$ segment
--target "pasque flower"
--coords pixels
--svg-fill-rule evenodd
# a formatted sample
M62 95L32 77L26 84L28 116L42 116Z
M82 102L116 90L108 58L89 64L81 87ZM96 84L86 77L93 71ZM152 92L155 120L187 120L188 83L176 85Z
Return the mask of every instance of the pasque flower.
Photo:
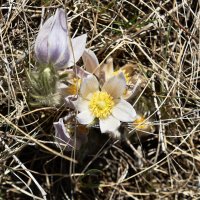
M117 75L122 72L124 76L126 81L126 89L123 95L123 99L129 99L134 96L137 90L138 92L138 88L141 88L141 85L144 84L144 78L143 78L138 74L136 69L138 68L138 67L130 63L125 65L119 69L114 71L113 60L111 57L107 59L105 63L101 66L100 66L97 58L95 54L90 50L86 49L83 54L82 57L86 71L88 72L96 75L101 83L106 81L112 77Z
M100 129L102 133L109 132L115 132L118 128L120 126L120 122L131 122L136 118L136 113L134 109L130 103L121 98L126 88L126 81L122 72L117 75L112 77L106 81L103 85L101 89L99 83L97 79L94 75L89 75L82 80L80 88L80 93L77 100L74 104L76 108L80 113L76 116L79 123L84 125L92 123L95 118L99 119Z
M66 15L64 10L59 8L58 10L57 8L55 15L49 18L43 25L39 31L35 44L35 54L38 61L42 64L53 64L56 68L57 69L61 69L65 67L69 67L74 65L79 59L82 55L85 49L86 41L86 34L71 39L71 43L70 41L68 29L67 24Z
M60 83L59 86L60 93L65 97L65 101L67 105L71 107L72 106L70 102L78 93L82 79L86 77L90 74L91 74L95 73L98 77L99 73L98 74L99 70L98 69L99 63L97 58L93 51L89 50L90 49L85 49L83 54L82 57L84 65L85 71L83 68L79 67L74 67L73 70L68 70L68 75L66 80L67 84L63 83Z

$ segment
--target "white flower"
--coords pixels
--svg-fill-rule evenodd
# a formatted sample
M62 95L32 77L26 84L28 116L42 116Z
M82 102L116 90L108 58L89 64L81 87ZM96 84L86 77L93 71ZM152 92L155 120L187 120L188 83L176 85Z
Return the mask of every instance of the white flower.
M130 103L121 98L126 88L126 82L123 73L119 73L118 75L112 77L107 81L104 84L101 90L99 90L100 85L98 81L94 75L89 75L83 79L80 88L80 94L78 98L74 103L76 109L80 112L77 116L77 120L78 120L80 124L88 124L92 123L95 118L98 118L99 120L100 129L102 133L109 132L115 132L120 125L120 121L123 122L133 122L136 116L136 112Z

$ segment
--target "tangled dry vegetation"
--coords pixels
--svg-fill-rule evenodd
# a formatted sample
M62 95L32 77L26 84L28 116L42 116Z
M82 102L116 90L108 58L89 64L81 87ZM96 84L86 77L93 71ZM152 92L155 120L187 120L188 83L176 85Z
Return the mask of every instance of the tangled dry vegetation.
M71 0L64 2L57 0L21 0L17 1L1 1L0 22L0 88L1 92L0 123L0 171L0 199L114 199L200 199L200 162L199 107L200 103L199 88L199 72L200 54L199 50L200 20L200 0L163 0L159 1L151 0L105 0L101 1L89 0ZM34 58L33 45L41 23L48 17L53 14L58 7L66 8L71 26L71 33L77 35L88 33L87 47L94 51L102 64L110 55L113 59L115 67L119 68L126 64L134 64L136 73L145 80L140 90L136 92L133 104L138 113L145 116L145 120L150 122L149 129L145 131L135 128L131 125L121 126L120 133L128 135L120 140L113 139L94 128L90 130L88 144L81 151L71 152L63 152L57 148L54 142L54 135L53 122L66 115L68 111L64 105L59 107L30 106L29 99L29 88L26 76L26 71L37 67Z

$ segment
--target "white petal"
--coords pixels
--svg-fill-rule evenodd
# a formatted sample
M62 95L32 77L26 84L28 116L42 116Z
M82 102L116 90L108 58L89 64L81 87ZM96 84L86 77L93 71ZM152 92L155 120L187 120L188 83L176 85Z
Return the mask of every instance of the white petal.
M101 119L99 120L100 128L100 129L102 133L109 132L113 132L117 130L120 125L120 121L111 115L109 117L105 119Z
M119 120L123 122L130 122L134 121L136 117L136 113L134 109L131 104L126 101L122 99L121 99L119 103L115 105L115 106L112 111L113 116Z
M93 93L99 90L99 83L95 76L93 75L89 75L85 78L84 78L81 84L80 89L80 94L83 98L87 99L89 94Z
M86 71L91 73L95 73L97 69L97 68L99 65L98 59L97 58L93 51L89 50L90 49L85 49L84 53L83 53L82 57Z
M73 103L75 107L79 112L84 112L82 111L88 110L89 103L90 102L80 97L77 97L79 98L75 101L73 101Z
M88 110L86 110L82 112L77 115L77 119L80 124L82 124L86 125L92 123L94 119L94 117L90 111Z
M126 81L124 76L123 73L120 73L116 76L114 76L109 79L109 80L104 83L102 90L107 92L109 94L115 99L116 99L122 96L126 88Z
M80 58L82 56L85 49L86 44L87 34L84 34L75 38L71 39L71 43L72 47L70 49L70 58L67 65L68 67L72 66L76 65L75 64Z
M105 75L105 79L106 81L113 76L114 69L113 68L113 60L111 57L107 59L105 64L103 64L102 69L102 71Z
M76 67L73 67L73 70L77 77L82 78L80 79L85 78L89 75L90 75L90 73L78 66L74 66Z

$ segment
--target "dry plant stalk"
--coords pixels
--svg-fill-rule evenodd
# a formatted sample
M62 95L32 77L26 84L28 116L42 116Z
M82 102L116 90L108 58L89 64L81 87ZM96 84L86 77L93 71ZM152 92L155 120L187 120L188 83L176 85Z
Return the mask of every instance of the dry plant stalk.
M40 1L15 1L1 2L0 19L0 100L1 104L0 119L0 199L134 199L198 199L200 195L200 164L199 107L200 103L199 90L199 66L200 60L199 35L200 2L195 0L175 1L168 0L156 1L133 0L113 1L76 1L72 0L66 1L44 0ZM113 60L113 72L124 69L123 67L132 66L131 75L133 84L128 87L134 92L131 101L139 117L134 123L122 123L116 134L121 135L121 140L117 140L99 131L99 124L92 124L85 128L79 124L75 118L77 113L59 103L62 96L58 95L54 101L49 95L57 94L58 88L56 84L62 75L65 79L64 84L73 85L69 78L77 78L83 71L72 70L72 74L68 75L60 73L55 74L50 69L51 82L45 81L46 71L42 68L43 73L39 83L35 73L31 79L35 85L35 93L31 96L41 100L39 107L33 108L28 101L29 92L26 79L26 72L36 70L37 65L34 59L34 44L40 26L61 7L67 12L71 38L87 33L87 42L86 47L96 54L97 60L91 64L100 66L93 72L97 78L105 65L111 65L110 56ZM67 151L57 144L53 123L66 116L64 122L67 129L72 134L73 144L77 148L82 140L86 141L78 151L73 150ZM57 87L46 87L42 91L46 90L45 100L41 98L43 94L37 90L41 85L45 82L46 86L53 85ZM71 88L75 92L81 83L74 79L77 87ZM55 64L59 66L61 60L54 59ZM82 137L86 133L88 138ZM82 65L81 61L76 65ZM104 80L98 80L101 84Z

